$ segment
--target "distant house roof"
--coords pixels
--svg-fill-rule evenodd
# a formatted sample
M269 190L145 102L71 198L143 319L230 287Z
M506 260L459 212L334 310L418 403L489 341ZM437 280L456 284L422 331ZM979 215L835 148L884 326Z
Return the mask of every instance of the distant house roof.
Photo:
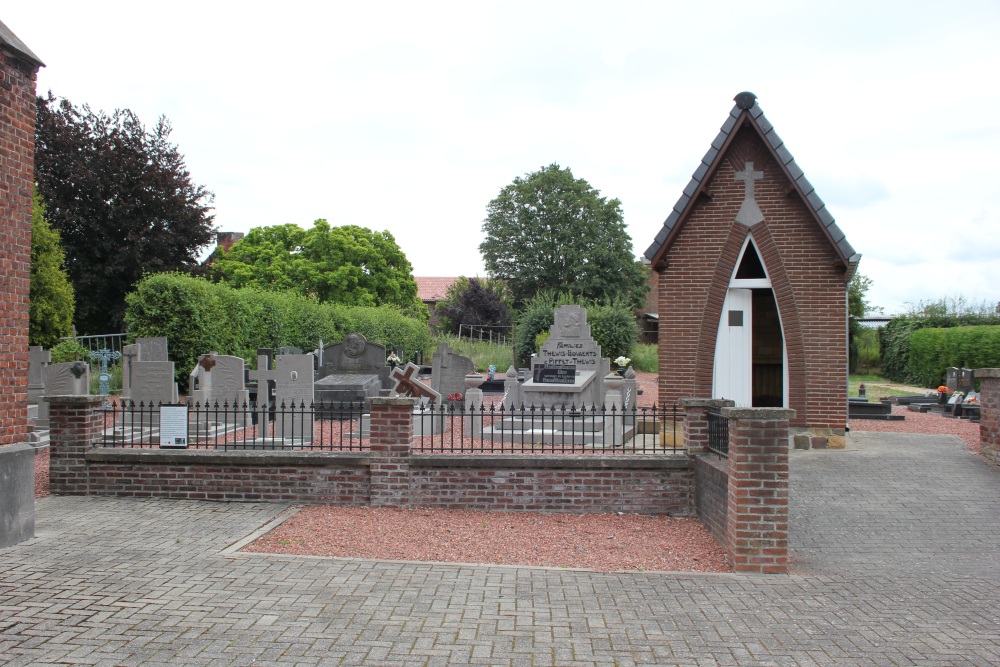
M0 45L3 49L12 51L18 56L28 61L37 66L44 66L44 64L7 26L0 21Z
M415 277L418 289L417 297L424 302L432 302L437 303L445 300L448 288L458 280L458 277Z
M746 123L756 129L775 160L782 168L800 197L805 202L832 245L848 267L848 278L853 274L860 257L849 243L822 201L760 108L753 93L743 92L734 97L736 104L675 205L645 255L654 264L673 240L690 211L694 202L723 159L732 135Z

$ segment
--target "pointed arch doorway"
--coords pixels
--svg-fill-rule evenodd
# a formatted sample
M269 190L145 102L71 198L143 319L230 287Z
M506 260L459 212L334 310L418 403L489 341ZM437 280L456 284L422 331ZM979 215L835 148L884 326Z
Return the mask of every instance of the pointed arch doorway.
M731 399L740 407L786 407L788 390L787 357L780 317L771 282L752 237L747 235L727 291L717 335L713 374L713 397Z

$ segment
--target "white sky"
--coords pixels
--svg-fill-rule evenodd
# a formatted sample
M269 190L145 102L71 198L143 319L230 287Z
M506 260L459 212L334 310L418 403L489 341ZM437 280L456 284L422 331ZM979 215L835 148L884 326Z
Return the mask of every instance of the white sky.
M649 246L733 105L734 94L750 89L856 250L863 255L860 271L874 281L870 299L891 314L923 301L963 296L966 300L1000 302L1000 86L1000 4L994 0L946 3L857 1L687 2L296 2L37 2L4 6L0 19L45 62L37 88L98 109L130 108L149 126L165 114L195 182L215 192L215 223L222 232L290 222L309 228L315 218L391 231L419 276L484 275L479 246L486 203L516 177L556 161L609 197L620 198L637 256Z

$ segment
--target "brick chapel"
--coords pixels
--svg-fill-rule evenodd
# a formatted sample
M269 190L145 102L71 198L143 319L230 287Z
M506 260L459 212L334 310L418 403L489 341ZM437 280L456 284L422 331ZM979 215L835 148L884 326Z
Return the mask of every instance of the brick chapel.
M749 91L735 97L736 104L645 255L657 277L659 333L659 403L668 406L685 397L728 398L745 407L785 407L797 411L790 428L795 447L843 447L847 420L848 352L847 288L860 259Z

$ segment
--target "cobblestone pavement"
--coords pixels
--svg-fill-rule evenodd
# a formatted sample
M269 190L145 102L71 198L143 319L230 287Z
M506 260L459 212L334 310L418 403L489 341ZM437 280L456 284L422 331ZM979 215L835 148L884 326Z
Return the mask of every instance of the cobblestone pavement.
M909 665L1000 665L1000 471L968 453L958 438L868 433L851 436L848 451L795 452L792 457L792 533L797 574L786 576L697 575L661 573L603 574L564 570L361 561L237 554L226 549L277 516L282 506L93 498L46 498L37 503L37 538L0 552L0 664L168 665Z

